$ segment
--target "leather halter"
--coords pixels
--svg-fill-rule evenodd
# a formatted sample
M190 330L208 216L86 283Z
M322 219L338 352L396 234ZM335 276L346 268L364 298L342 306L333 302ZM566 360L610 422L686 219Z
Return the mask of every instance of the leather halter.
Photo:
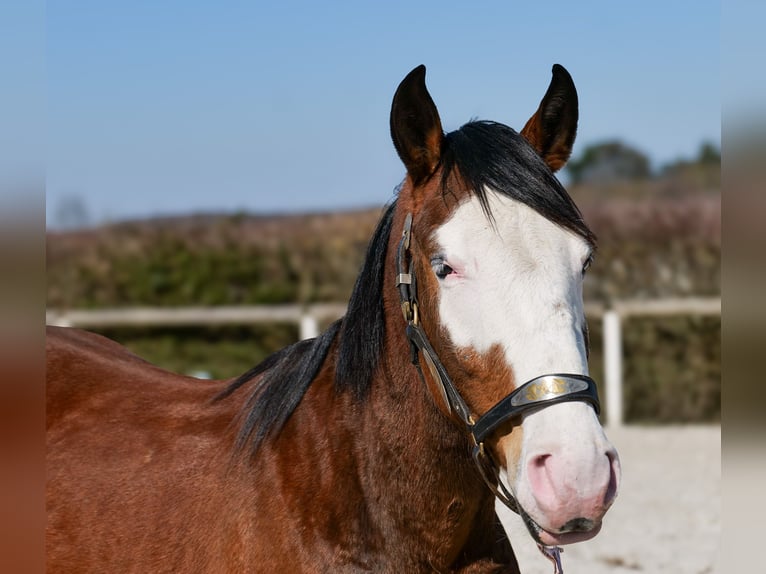
M408 212L396 257L397 275L396 285L399 293L403 315L407 323L406 334L411 344L412 360L424 382L425 378L417 356L422 354L440 392L442 400L456 420L462 424L473 445L472 456L484 480L496 497L512 510L519 513L520 509L514 497L505 487L499 478L497 468L483 443L505 422L519 419L523 414L562 402L583 401L592 405L598 415L601 410L595 382L590 377L579 374L551 374L538 376L518 387L477 419L459 392L436 353L420 323L418 308L416 280L410 250L412 214Z

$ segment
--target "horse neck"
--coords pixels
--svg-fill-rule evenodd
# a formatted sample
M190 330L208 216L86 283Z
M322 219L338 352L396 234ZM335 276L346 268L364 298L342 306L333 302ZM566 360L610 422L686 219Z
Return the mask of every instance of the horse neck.
M396 258L406 213L404 209L399 209L395 216L387 251L383 289L383 298L385 313L385 341L379 366L380 379L373 387L374 413L390 421L400 433L409 437L408 442L416 441L421 445L442 453L446 449L459 449L463 455L457 458L461 464L468 461L468 438L466 433L439 411L421 373L413 362L411 344L406 335L407 324L402 312L400 296L396 284L398 272ZM418 357L419 363L424 359ZM421 298L426 294L420 293Z
M422 376L429 376L423 364L425 375L421 375L412 360L412 351L405 333L405 323L397 301L386 301L386 340L379 370L379 377L371 389L368 412L377 429L386 429L382 435L394 450L410 454L403 457L412 460L407 472L414 474L419 473L440 484L446 496L450 496L476 472L470 457L470 444L467 433L439 410ZM423 358L419 356L418 360L422 366Z
M365 465L368 475L367 487L373 491L373 497L394 508L404 522L411 524L422 522L423 528L441 532L445 539L440 544L457 548L466 543L468 531L481 531L494 521L493 499L481 481L470 457L470 447L467 434L437 408L426 385L414 365L396 285L396 252L404 217L396 217L388 248L383 296L385 309L386 337L376 377L364 406L363 429L367 450L360 455L367 458Z

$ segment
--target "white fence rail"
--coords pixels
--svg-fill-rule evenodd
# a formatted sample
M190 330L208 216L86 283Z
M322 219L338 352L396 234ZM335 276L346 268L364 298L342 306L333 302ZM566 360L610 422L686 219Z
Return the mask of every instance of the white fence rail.
M204 307L105 309L95 310L46 310L46 324L53 325L92 328L119 327L240 325L258 323L294 323L299 325L301 339L315 337L319 332L319 322L336 319L345 314L346 306L342 304L329 303L309 305L271 305ZM606 421L611 426L623 425L622 336L622 325L625 318L641 316L706 315L721 316L721 298L684 298L676 299L617 301L608 308L597 304L585 304L586 315L592 319L600 318L603 323L604 368L606 399Z
M295 323L301 327L301 338L309 338L316 335L319 321L338 318L345 314L346 305L329 303L305 306L296 304L276 305L156 308L152 307L138 307L119 309L77 310L46 310L46 321L47 325L68 326L86 328L121 327L145 327L239 325L262 323Z

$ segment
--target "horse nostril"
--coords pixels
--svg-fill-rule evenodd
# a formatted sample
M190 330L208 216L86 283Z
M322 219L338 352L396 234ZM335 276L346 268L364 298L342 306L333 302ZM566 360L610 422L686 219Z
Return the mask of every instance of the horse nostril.
M540 469L545 467L547 460L553 455L549 454L541 454L543 455L538 455L532 458L530 462L531 466Z
M611 449L605 454L609 460L610 475L609 482L604 497L604 506L609 507L616 497L618 492L621 475L621 467L619 457L615 449Z

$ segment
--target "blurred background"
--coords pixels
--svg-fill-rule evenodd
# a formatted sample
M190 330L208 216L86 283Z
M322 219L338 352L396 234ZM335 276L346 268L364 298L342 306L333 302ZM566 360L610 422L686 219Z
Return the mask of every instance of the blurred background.
M236 376L272 352L330 321L350 292L374 225L405 174L390 141L388 120L391 98L400 80L419 63L428 66L427 83L448 132L474 118L498 120L519 130L536 108L549 83L552 63L562 63L573 76L580 97L580 123L572 161L559 175L599 238L599 251L584 286L591 331L591 373L600 382L607 380L617 348L620 414L605 412L611 436L622 452L625 476L622 495L597 540L567 549L565 557L575 572L718 572L720 521L721 321L721 104L731 103L732 142L749 153L762 138L757 108L765 91L746 39L759 34L753 16L729 28L730 41L752 58L730 58L721 84L721 3L708 0L624 2L338 2L139 2L50 2L45 9L44 114L10 113L7 126L33 119L26 134L39 133L39 117L45 117L45 297L49 322L84 326L114 338L151 361L180 373L219 378ZM6 169L13 191L39 188L37 164L23 153L35 138L0 135L0 147L24 158ZM193 317L137 320L136 309L201 311ZM525 572L547 572L549 565L519 544ZM241 308L241 319L204 319L205 309ZM21 61L5 54L11 69L37 69L42 60ZM603 338L607 315L618 320L617 340ZM282 309L282 318L264 320L258 309ZM19 95L10 108L22 110L31 103ZM23 211L11 193L8 214ZM736 76L748 98L730 87Z

